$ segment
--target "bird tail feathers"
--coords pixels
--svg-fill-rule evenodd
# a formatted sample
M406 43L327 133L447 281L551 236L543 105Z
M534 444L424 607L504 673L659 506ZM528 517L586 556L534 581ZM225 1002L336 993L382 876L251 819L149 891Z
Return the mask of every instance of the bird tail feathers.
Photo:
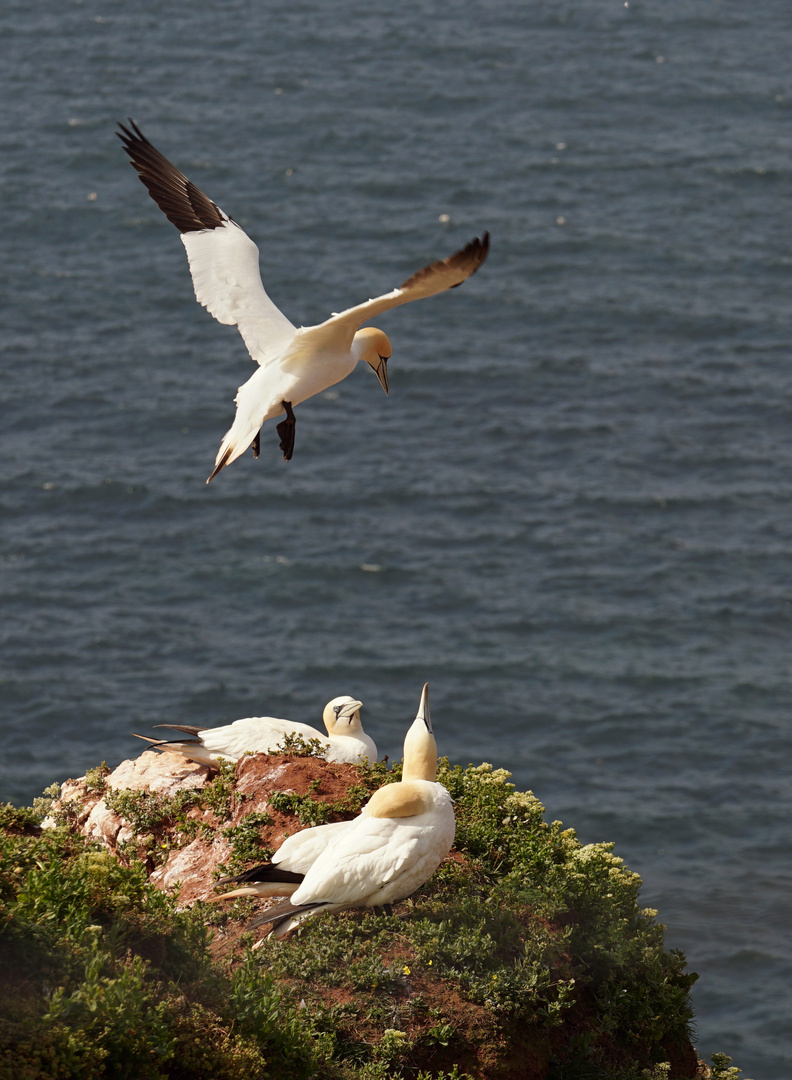
M155 739L135 733L130 733L135 737L139 738L149 743L151 749L156 749L172 751L187 754L196 747L202 746L197 740L195 742L175 740L167 740Z
M281 868L270 862L250 869L238 875L221 877L218 881L217 885L257 882L276 882L301 883L304 878L303 874L290 871Z
M250 425L239 424L239 412L234 423L224 437L219 448L215 461L215 467L207 480L207 484L225 467L242 455L253 442L260 427L260 423L251 428Z
M245 926L247 930L254 929L265 924L272 924L271 937L281 938L305 918L329 906L325 903L319 903L303 905L293 905L290 900L286 899L268 908Z
M159 724L153 726L160 728L165 728L179 731L191 735L196 736L201 732L207 730L207 727L202 727L186 725L170 724Z
M212 769L218 769L217 759L234 760L227 755L219 754L214 755L204 747L199 740L192 741L186 740L157 740L135 733L131 733L136 737L141 739L150 744L148 749L177 753L190 760Z

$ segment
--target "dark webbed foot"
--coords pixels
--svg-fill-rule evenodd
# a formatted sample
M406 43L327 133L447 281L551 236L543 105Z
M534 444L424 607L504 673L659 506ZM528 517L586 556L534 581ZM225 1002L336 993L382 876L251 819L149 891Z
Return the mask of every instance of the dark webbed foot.
M280 448L283 453L283 459L287 461L291 460L293 454L295 438L296 419L292 409L291 403L283 400L282 404L286 412L286 419L277 425L276 429L280 438Z
M255 436L251 445L252 447L253 456L257 459L260 455L260 430Z

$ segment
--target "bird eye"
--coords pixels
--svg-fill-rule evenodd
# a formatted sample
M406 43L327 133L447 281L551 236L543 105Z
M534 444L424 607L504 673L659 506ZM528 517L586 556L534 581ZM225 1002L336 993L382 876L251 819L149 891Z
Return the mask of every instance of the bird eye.
M343 707L342 705L337 705L332 708L337 719Z

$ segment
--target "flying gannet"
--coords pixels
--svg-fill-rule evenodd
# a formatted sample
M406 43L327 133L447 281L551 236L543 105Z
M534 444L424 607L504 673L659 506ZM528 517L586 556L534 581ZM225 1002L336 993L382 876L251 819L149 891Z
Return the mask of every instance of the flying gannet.
M378 788L354 820L308 828L286 839L270 863L221 882L238 883L242 886L215 899L226 899L238 896L285 896L289 898L269 908L250 923L248 928L273 923L272 935L280 938L305 918L320 911L336 912L350 908L383 906L409 896L428 879L451 848L456 830L450 793L436 781L437 751L429 714L428 684L424 686L418 713L405 738L402 781Z
M316 326L296 328L268 297L260 277L258 248L237 223L160 154L130 119L131 130L120 123L119 138L154 201L181 233L198 301L222 324L237 325L251 356L260 368L237 390L235 422L223 438L208 482L252 445L254 457L259 457L261 427L266 420L286 414L277 428L284 460L292 459L296 423L292 407L347 377L361 360L369 363L388 394L387 362L393 350L385 332L361 325L382 312L420 298L428 297L462 284L483 263L488 251L490 235L486 232L446 259L425 266L392 291L341 312Z
M205 728L171 724L155 725L184 732L195 737L190 740L156 740L140 735L135 736L150 743L152 749L179 753L191 760L216 768L220 761L236 761L246 753L272 753L286 735L299 735L305 740L316 739L324 748L323 758L329 762L358 764L367 759L373 764L377 759L377 748L373 740L363 730L360 716L361 702L348 696L335 697L323 710L323 721L327 730L327 736L309 725L272 717L256 717L240 719L230 724L212 728Z

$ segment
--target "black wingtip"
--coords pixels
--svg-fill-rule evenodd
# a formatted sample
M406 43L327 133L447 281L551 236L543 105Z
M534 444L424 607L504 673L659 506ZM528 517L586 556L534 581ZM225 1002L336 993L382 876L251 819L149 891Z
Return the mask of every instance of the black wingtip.
M474 265L468 276L469 277L476 273L486 259L489 251L490 243L490 232L485 230L481 237L475 237L463 248L458 251L452 258L460 258L469 257L474 260ZM451 287L457 288L465 282L459 282Z
M298 905L292 905L288 899L264 910L261 914L248 923L244 929L250 930L272 923L273 932L294 915L325 907L327 902L323 901Z
M476 270L486 258L489 251L490 243L490 234L488 230L485 230L480 238L476 236L466 248L478 258Z
M146 187L150 195L170 221L183 233L211 230L225 226L229 219L212 200L199 189L164 156L152 145L132 118L128 118L129 127L119 121L117 134L141 181Z
M117 125L120 130L114 132L128 150L128 145L137 140L150 146L150 142L143 134L139 127L131 117L127 117L127 123L132 127L131 131L125 124L120 121L116 121Z
M304 879L304 875L299 873L287 871L271 863L267 863L248 870L238 875L224 877L218 880L217 885L234 884L241 884L252 882L297 883L301 883Z

